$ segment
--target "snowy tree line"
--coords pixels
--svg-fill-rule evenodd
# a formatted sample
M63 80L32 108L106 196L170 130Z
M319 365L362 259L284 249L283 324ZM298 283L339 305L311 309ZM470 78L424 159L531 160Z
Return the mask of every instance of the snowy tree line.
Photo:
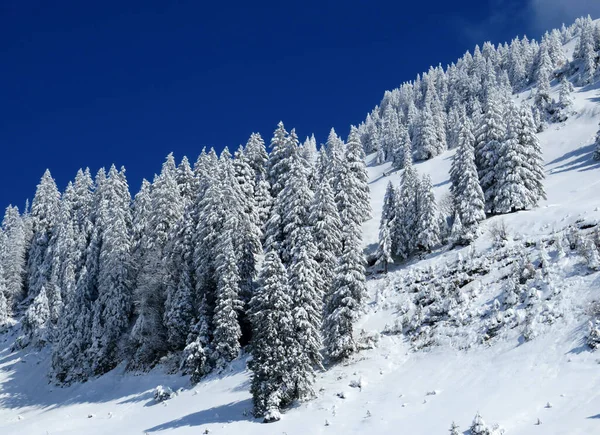
M395 167L401 169L405 160L404 154L408 152L417 160L426 160L434 157L447 149L458 147L461 127L460 119L465 112L475 126L481 114L487 112L491 99L506 98L512 94L531 89L532 107L536 128L541 130L545 121L563 121L570 114L572 102L570 94L574 90L568 78L572 78L577 85L584 86L593 83L600 73L600 26L587 17L577 19L573 25L547 32L539 43L526 37L516 38L510 43L495 45L487 41L482 47L476 46L473 53L468 52L456 62L446 67L432 67L413 81L405 83L393 91L386 91L380 104L373 109L358 128L367 154L376 152L378 163L393 162ZM578 36L572 62L568 62L562 46ZM560 84L559 101L552 101L550 94L550 86L553 81Z
M170 154L152 182L143 181L140 191L131 199L124 168L101 169L93 179L89 170L80 170L61 195L49 171L43 175L30 208L20 214L17 208L8 206L0 233L0 325L11 325L22 315L20 346L50 346L52 358L51 379L62 384L88 380L125 363L129 370L144 371L161 362L191 375L193 382L238 357L243 346L249 344L256 414L275 421L281 408L294 400L310 398L316 370L323 368L323 356L332 363L348 357L357 350L352 326L365 300L365 267L362 249L361 224L371 216L364 151L357 128L352 127L346 143L333 131L319 152L313 136L300 145L294 129L288 133L280 122L268 148L257 133L232 156L226 147L218 157L213 149L201 153L193 168L185 157L178 165Z
M433 68L415 80L385 94L380 106L373 110L359 128L366 153L375 153L378 164L389 160L395 169L403 169L400 186L388 185L382 212L377 260L385 268L395 258L405 259L414 253L425 252L446 242L456 245L468 244L477 237L479 223L487 216L508 213L535 207L545 195L543 185L544 175L541 149L536 134L544 129L546 122L562 122L572 114L573 79L577 85L592 84L599 75L600 27L588 17L579 19L571 26L546 33L540 44L525 37L497 47L488 42L464 56L445 70L440 67ZM455 148L450 175L451 204L441 213L437 211L429 180L419 180L412 165L414 161L429 159L450 148ZM531 87L531 104L516 105L512 95ZM573 62L568 62L563 50L563 44L578 36ZM550 89L553 79L559 84L559 101L551 100ZM600 159L599 149L593 157Z

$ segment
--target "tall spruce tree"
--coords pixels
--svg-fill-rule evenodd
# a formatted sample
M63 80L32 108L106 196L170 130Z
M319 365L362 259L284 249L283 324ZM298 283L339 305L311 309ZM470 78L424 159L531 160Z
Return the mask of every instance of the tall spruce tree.
M338 175L338 184L339 190L336 195L336 201L341 221L343 226L351 225L360 227L360 225L370 218L371 213L370 204L370 193L368 185L368 175L366 170L365 157L363 149L360 143L358 130L352 125L348 139L345 156L341 169Z
M4 271L1 261L0 264L0 328L4 328L7 324L10 316L9 310L9 306L6 295L7 293L6 281L4 277Z
M314 396L313 384L315 379L314 369L322 367L320 350L322 342L321 335L323 304L322 284L319 275L319 266L315 259L315 248L309 226L298 227L294 237L294 243L292 249L292 255L288 270L290 293L292 297L292 321L293 329L292 336L294 341L292 350L294 357L294 363L290 370L291 382L293 386L294 396L300 399L308 399Z
M279 419L279 410L292 400L290 369L296 360L291 352L294 346L293 337L292 299L288 285L287 273L276 251L269 251L266 255L260 275L258 288L250 303L250 311L253 333L253 339L251 348L252 359L249 363L249 367L253 374L250 390L253 398L255 416L259 417L264 416L267 421Z
M312 228L313 238L315 244L316 252L315 259L319 265L319 272L323 285L323 290L326 301L331 290L334 277L335 268L342 249L341 236L341 230L342 226L334 199L333 192L328 179L324 179L318 185L310 207L309 223Z
M342 139L337 135L336 131L332 128L328 136L324 149L326 155L326 159L321 159L321 163L326 162L326 173L324 176L328 177L332 186L334 193L334 197L337 197L340 190L340 174L342 171L345 149L345 145Z
M60 202L60 194L50 173L47 169L37 188L32 205L30 217L31 221L33 238L29 250L27 268L27 276L28 296L34 300L28 309L23 321L23 330L28 337L38 339L40 344L46 342L46 323L49 319L48 295L40 295L41 290L45 292L50 283L52 272L52 256L49 250L49 243L59 214Z
M536 134L536 128L533 117L531 108L523 104L519 111L519 124L518 137L525 150L525 155L524 157L528 173L525 179L525 185L531 195L530 203L531 208L537 206L540 199L546 199L546 195L543 183L545 178L543 158L539 140Z
M25 278L26 254L27 244L23 219L20 215L17 207L9 206L6 210L2 224L2 229L5 239L5 247L1 254L0 262L3 266L6 289L5 294L9 315L16 308L16 304L20 302L25 295Z
M408 258L412 254L416 247L416 233L419 214L417 198L417 192L419 188L419 180L418 175L412 164L412 160L406 157L400 187L397 192L396 207L396 214L392 231L393 237L392 243L395 245L395 254L404 259Z
M439 225L436 204L431 179L429 175L425 175L419 184L419 188L417 192L417 205L418 215L416 231L416 244L418 249L422 251L429 252L440 243Z
M270 144L271 149L267 163L267 171L268 177L271 187L271 195L276 198L279 193L287 184L287 175L290 169L289 165L291 156L296 153L297 143L290 139L289 135L282 122L279 122Z
M167 287L166 283L170 275L165 267L166 249L170 235L183 215L183 202L176 179L176 169L174 157L170 153L162 167L161 173L155 177L150 194L150 206L152 211L149 215L146 227L145 244L140 262L136 286L134 291L135 313L136 320L130 334L130 339L136 351L130 363L133 368L146 369L158 361L167 351L166 329L163 322Z
M215 260L217 283L213 324L214 322L214 352L213 359L217 367L221 368L239 355L240 348L241 329L238 317L243 305L239 295L240 291L239 286L240 277L238 271L237 260L234 250L234 245L232 241L235 221L231 220L225 223L224 231L219 237L216 248L218 253Z
M356 344L353 335L353 323L363 306L366 293L364 259L362 252L360 229L353 224L343 228L345 242L343 252L335 271L335 277L331 296L328 300L325 310L324 333L324 344L327 357L332 361L336 361L349 357L356 349Z
M461 121L461 127L459 139L459 147L453 159L451 173L451 189L455 205L455 209L458 213L461 223L464 227L466 237L467 241L472 240L476 234L477 226L479 222L485 219L485 205L483 192L480 185L475 162L474 149L475 139L472 132L473 127L469 119L464 116Z
M265 144L260 134L256 133L252 133L245 147L245 154L248 163L254 172L256 183L260 179L267 180L267 164L269 156L266 150Z
M508 213L525 209L537 205L539 199L543 193L543 186L541 186L543 175L540 164L541 158L538 148L537 140L531 123L524 124L525 115L521 115L517 107L513 103L508 116L508 126L506 138L499 150L496 168L497 187L493 201L493 212L498 213Z
M599 129L596 135L595 144L595 149L593 155L593 159L597 161L600 161L600 129Z
M497 183L496 179L497 171L498 154L506 136L506 123L505 119L506 115L502 101L495 92L490 92L485 103L485 112L480 118L476 130L475 160L478 170L480 184L484 194L487 212L491 212L493 207L493 201L496 194Z
M376 264L382 264L384 268L384 272L387 273L388 271L388 264L393 263L392 252L392 246L391 225L386 219L382 219L381 223L380 223L378 247L376 253Z
M97 212L96 229L100 234L101 240L97 281L98 295L93 308L92 343L90 353L92 357L92 369L95 374L102 374L114 368L121 360L117 352L119 343L124 333L129 326L132 308L131 263L131 231L132 227L131 206L131 198L123 167L119 172L113 164L101 189L101 201Z
M33 200L30 214L33 236L29 252L27 269L28 271L28 295L35 298L41 289L49 280L51 272L48 267L49 263L47 256L47 250L49 241L59 212L60 202L60 194L52 177L49 170L46 170L38 186Z

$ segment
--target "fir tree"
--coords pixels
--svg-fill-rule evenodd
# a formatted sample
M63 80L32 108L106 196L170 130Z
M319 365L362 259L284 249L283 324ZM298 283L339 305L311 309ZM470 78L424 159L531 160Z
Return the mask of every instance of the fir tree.
M100 190L101 200L97 211L96 230L100 233L101 241L97 282L98 296L93 308L92 345L90 353L92 354L92 369L95 374L102 374L114 368L120 361L117 352L118 343L129 324L132 307L131 271L130 266L131 256L131 230L132 222L130 206L131 200L124 170L118 171L114 165L109 169L108 178Z
M436 129L437 128L434 117L433 110L430 104L427 104L420 113L416 136L416 140L414 140L414 148L415 158L418 160L427 160L434 157L438 154L438 137Z
M310 206L313 200L313 194L308 185L307 172L301 160L296 156L290 164L290 170L288 182L276 200L281 219L280 223L282 238L279 250L281 258L284 264L289 264L293 255L292 250L297 244L298 232L309 225L309 218Z
M466 232L462 235L469 235L468 239L472 239L475 235L478 223L485 219L484 205L484 196L479 181L475 163L474 148L475 139L472 133L472 125L466 117L463 118L459 142L459 148L454 156L451 172L451 179L452 183L451 188L455 203L455 207L460 217L460 221Z
M498 154L498 162L496 167L497 179L497 187L493 205L494 213L507 213L525 209L537 205L539 198L544 196L542 181L543 177L541 162L541 153L533 127L530 112L519 111L513 106L509 114L509 122L506 139L500 148Z
M39 293L33 300L31 304L26 311L22 321L23 329L30 343L39 346L43 346L47 341L47 327L50 316L50 312L45 288L43 285Z
M215 261L217 278L216 300L213 320L214 324L214 352L213 359L217 367L221 367L238 356L240 349L241 330L238 317L243 305L239 297L239 274L232 240L234 228L228 223L223 234L219 236L217 248L218 254Z
M25 224L16 207L9 206L6 210L2 224L2 229L5 239L5 248L0 257L0 263L2 264L6 281L5 297L7 301L8 313L12 312L16 306L23 298L25 294L25 274L27 242L25 232Z
M505 112L503 109L503 105L496 93L492 92L488 94L485 106L485 113L480 117L476 132L476 144L475 159L479 176L480 184L484 194L487 213L493 210L493 202L496 195L497 183L496 177L497 175L497 164L499 151L505 139L506 131Z
M40 291L42 286L46 286L50 279L51 272L50 268L51 262L47 252L50 239L59 212L60 202L60 194L52 177L49 171L46 170L37 188L32 205L30 217L32 227L33 237L29 251L27 268L28 284L28 295L33 298L37 296Z
M550 78L553 68L552 61L549 54L547 45L544 41L540 47L538 56L537 75L537 91L535 97L535 103L540 112L544 113L549 107L551 101L550 92Z
M360 232L358 228L349 226L344 228L344 245L343 252L335 272L335 277L331 296L328 300L325 311L324 334L324 341L326 354L329 359L334 361L346 358L356 351L356 344L353 337L353 322L362 308L366 294L364 260L362 253Z
M170 235L183 215L183 201L177 183L175 162L171 153L164 163L160 174L156 176L151 189L149 199L152 212L148 215L148 222L145 226L144 247L140 261L136 287L134 292L135 312L136 319L129 338L135 346L135 353L129 365L135 368L149 368L167 351L166 329L163 322L167 286L166 281L170 275L165 267L164 260L166 253L166 248Z
M339 190L336 195L336 203L337 203L341 221L343 226L349 225L358 226L370 218L370 194L368 184L368 177L365 164L365 155L359 140L358 130L352 126L348 140L346 154L340 171L338 175L338 184Z
M253 338L251 350L253 358L249 363L249 368L253 373L250 391L253 397L254 407L254 414L258 417L262 416L273 418L292 398L290 371L296 359L290 352L294 345L292 341L293 328L292 307L293 303L289 291L286 271L277 253L271 250L266 256L259 279L259 286L250 303L250 309L253 332Z
M478 412L474 418L470 428L470 434L475 435L491 435L491 431L490 430L485 423L479 412Z
M174 229L165 250L165 256L164 260L167 272L170 275L166 283L166 297L163 321L166 328L167 340L172 351L180 350L184 348L193 323L194 313L194 280L195 276L193 265L193 244L196 221L193 206L188 206L184 216L179 220Z
M558 122L562 122L566 121L571 113L573 104L572 92L574 91L573 85L571 83L567 78L563 76L560 81L559 96L559 100L556 105L555 112L553 115L553 121Z
M334 277L334 272L338 259L341 254L342 245L341 240L341 230L342 226L334 199L332 190L328 180L324 179L318 185L310 207L309 223L312 228L313 238L315 245L316 252L315 259L319 265L319 272L323 285L326 301L330 293Z
M384 272L387 273L388 271L388 264L394 262L391 255L392 249L392 241L390 227L391 227L390 223L386 220L382 220L380 225L379 236L379 243L378 248L376 254L377 260L376 264L383 264Z
M183 198L184 206L196 200L198 184L194 173L190 165L188 158L185 155L176 170L176 180L181 197Z
M302 227L298 229L292 251L292 256L288 271L290 293L292 297L292 322L293 330L292 335L294 342L292 350L295 359L293 367L290 371L291 382L295 398L304 399L314 397L312 386L315 378L314 367L321 368L321 334L323 303L322 283L318 275L319 271L319 264L314 260L315 254L315 248L309 227Z
M269 181L271 186L271 195L276 198L279 193L287 184L288 174L290 170L290 164L292 157L297 151L297 138L292 138L285 129L281 121L275 130L274 135L271 141L271 150L267 164Z
M593 159L597 161L600 161L600 129L599 129L596 136L595 143L595 149L593 155Z
M343 170L345 146L342 140L332 127L328 136L325 146L325 150L327 158L326 172L325 176L329 178L334 192L336 198L340 191L340 174Z
M244 152L248 163L254 172L256 183L260 180L267 180L267 164L269 156L266 150L265 144L260 134L256 133L252 133L246 145Z
M454 422L452 422L449 432L450 432L450 435L461 435L461 433L459 429L459 426Z
M527 106L522 106L519 112L519 140L523 145L525 149L525 154L524 159L527 164L528 173L525 182L526 187L529 191L531 196L531 206L537 206L540 199L546 199L545 189L543 183L545 178L544 167L542 152L536 132L531 109Z
M393 158L395 167L398 163L394 157L400 145L400 126L396 110L389 104L385 109L383 115L383 121L380 139L379 149L385 157L384 161Z
M440 243L439 236L439 229L437 217L437 211L433 189L430 177L427 174L419 185L419 189L417 193L418 211L418 217L416 231L416 242L418 249L429 252Z
M395 254L404 259L408 258L412 253L416 247L416 233L419 214L417 196L417 192L419 188L419 180L410 158L406 158L400 186L396 203L397 212L394 220L393 237L392 243L396 245Z
M242 150L239 149L233 162L234 171L229 174L230 181L225 186L224 195L230 199L230 213L235 213L235 217L238 221L237 235L233 250L237 251L240 292L240 297L245 305L251 299L253 282L256 277L257 270L256 265L258 255L262 253L261 240L263 236L260 223L254 189L255 181L252 169Z
M6 282L4 276L4 272L1 261L0 263L0 328L2 328L8 323L9 317L9 305L6 296L7 291Z
M579 60L581 63L579 78L579 83L582 85L589 85L593 80L597 70L596 59L597 55L595 46L594 33L594 26L591 19L589 17L583 20L580 38L573 55L574 59Z
M460 218L460 213L456 212L455 213L449 238L449 240L452 246L463 245L469 241L465 239L465 231Z

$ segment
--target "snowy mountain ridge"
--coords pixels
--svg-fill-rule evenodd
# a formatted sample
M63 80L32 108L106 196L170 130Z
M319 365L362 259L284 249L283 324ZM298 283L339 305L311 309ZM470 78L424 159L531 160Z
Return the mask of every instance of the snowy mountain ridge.
M584 246L600 233L600 164L592 159L600 111L595 83L575 90L571 117L560 123L551 123L539 136L544 158L546 199L536 208L490 218L481 223L479 238L469 247L452 249L445 247L398 265L391 265L388 275L381 274L379 266L369 268L368 302L354 334L362 350L345 362L318 373L315 400L294 404L277 424L265 425L253 417L246 354L232 363L222 372L209 374L193 388L187 377L165 374L162 365L141 376L134 376L122 365L103 376L62 388L48 384L49 350L13 349L14 329L0 337L0 430L6 434L203 433L220 434L249 433L297 434L314 433L407 433L427 434L447 432L453 421L467 434L477 412L489 423L497 423L493 433L522 434L590 434L600 432L600 382L598 358L587 345L588 322L599 313L600 266ZM401 173L392 169L393 162L380 163L376 151L367 156L373 217L363 225L363 243L370 254L378 244L379 220L388 181L398 184ZM448 193L453 149L414 165L418 173L430 175L438 202ZM177 392L168 401L157 402L153 390L161 384ZM517 101L532 99L530 89L512 96ZM564 45L565 55L571 58L576 41ZM558 101L559 87L556 82L549 92Z

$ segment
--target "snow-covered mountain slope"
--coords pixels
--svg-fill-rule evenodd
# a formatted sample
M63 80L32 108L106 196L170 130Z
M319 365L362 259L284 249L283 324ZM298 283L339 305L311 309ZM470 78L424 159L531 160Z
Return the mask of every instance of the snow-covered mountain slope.
M503 249L509 250L528 243L527 253L537 257L535 243L552 240L554 232L561 232L578 221L593 222L600 220L600 164L592 160L593 143L600 115L598 90L580 88L574 95L574 114L565 124L552 124L540 136L545 161L547 198L536 209L493 218L484 222L473 254L468 249L437 252L421 261L391 268L388 276L373 274L369 281L370 301L357 329L380 335L377 347L357 353L347 364L332 367L318 376L316 387L319 397L288 410L280 422L267 425L252 417L248 373L245 357L234 362L226 373L211 375L193 388L186 377L165 374L160 367L143 377L126 374L122 368L86 383L60 388L47 384L48 354L26 350L11 352L12 335L0 336L0 434L188 434L343 434L388 433L432 434L446 432L453 420L465 431L478 411L488 423L497 423L509 434L600 434L600 353L593 353L583 344L590 304L600 298L600 273L588 271L575 254L560 258L550 242L549 254L560 296L550 300L546 308L556 319L537 328L537 337L531 341L522 340L522 323L484 344L478 339L488 317L445 335L442 329L434 335L437 345L415 353L409 340L392 332L406 302L406 276L426 269L439 276L456 265L458 256L489 260L489 271L464 288L471 293L470 308L477 313L485 313L502 292L502 280L511 266L495 255L490 229L502 220L512 238ZM364 240L367 250L372 250L377 242L380 210L387 182L399 183L399 173L390 172L389 164L374 166L374 156L368 157L373 218L364 225ZM437 199L443 198L449 187L448 174L453 150L415 166L419 172L431 174ZM169 401L156 404L152 391L160 384L179 392Z
M565 273L563 284L568 313L533 341L522 343L513 333L491 346L475 346L469 350L458 350L453 345L442 345L425 352L411 352L409 344L399 335L382 335L378 347L358 353L349 364L334 367L319 376L317 383L318 398L289 410L279 423L263 425L250 414L249 376L244 360L237 361L228 373L211 376L192 389L186 377L164 374L159 370L144 376L125 375L121 369L84 384L59 389L47 384L47 355L24 351L10 353L11 337L5 335L0 356L0 434L203 433L207 428L212 434L265 433L281 434L332 433L445 433L453 419L465 430L478 410L486 420L499 423L510 434L590 434L600 432L600 355L589 352L582 343L587 318L584 312L588 302L600 296L600 274L581 275ZM534 240L561 229L581 218L592 221L600 218L600 165L591 160L593 139L600 116L595 89L576 93L575 108L578 113L563 125L553 125L540 136L546 163L546 187L548 199L534 210L494 218L485 222L475 251L481 253L489 249L491 238L486 229L497 220L505 220L511 234L519 233ZM399 293L393 285L407 270L403 267L394 270L386 277L379 275L369 282L372 300L360 326L368 331L381 331L396 320ZM398 173L387 175L388 165L370 166L373 218L365 224L364 233L366 246L376 243L380 208L386 184L399 179ZM417 165L419 172L431 174L438 199L448 190L448 173L452 150L435 159ZM163 405L154 402L152 390L158 385L166 385L181 392ZM437 267L456 260L456 250L434 256L417 264L421 268L430 263ZM484 288L476 303L486 305L501 291L492 283ZM569 261L565 260L560 270L569 270ZM360 383L362 387L350 387L351 383ZM534 425L539 417L543 426Z

